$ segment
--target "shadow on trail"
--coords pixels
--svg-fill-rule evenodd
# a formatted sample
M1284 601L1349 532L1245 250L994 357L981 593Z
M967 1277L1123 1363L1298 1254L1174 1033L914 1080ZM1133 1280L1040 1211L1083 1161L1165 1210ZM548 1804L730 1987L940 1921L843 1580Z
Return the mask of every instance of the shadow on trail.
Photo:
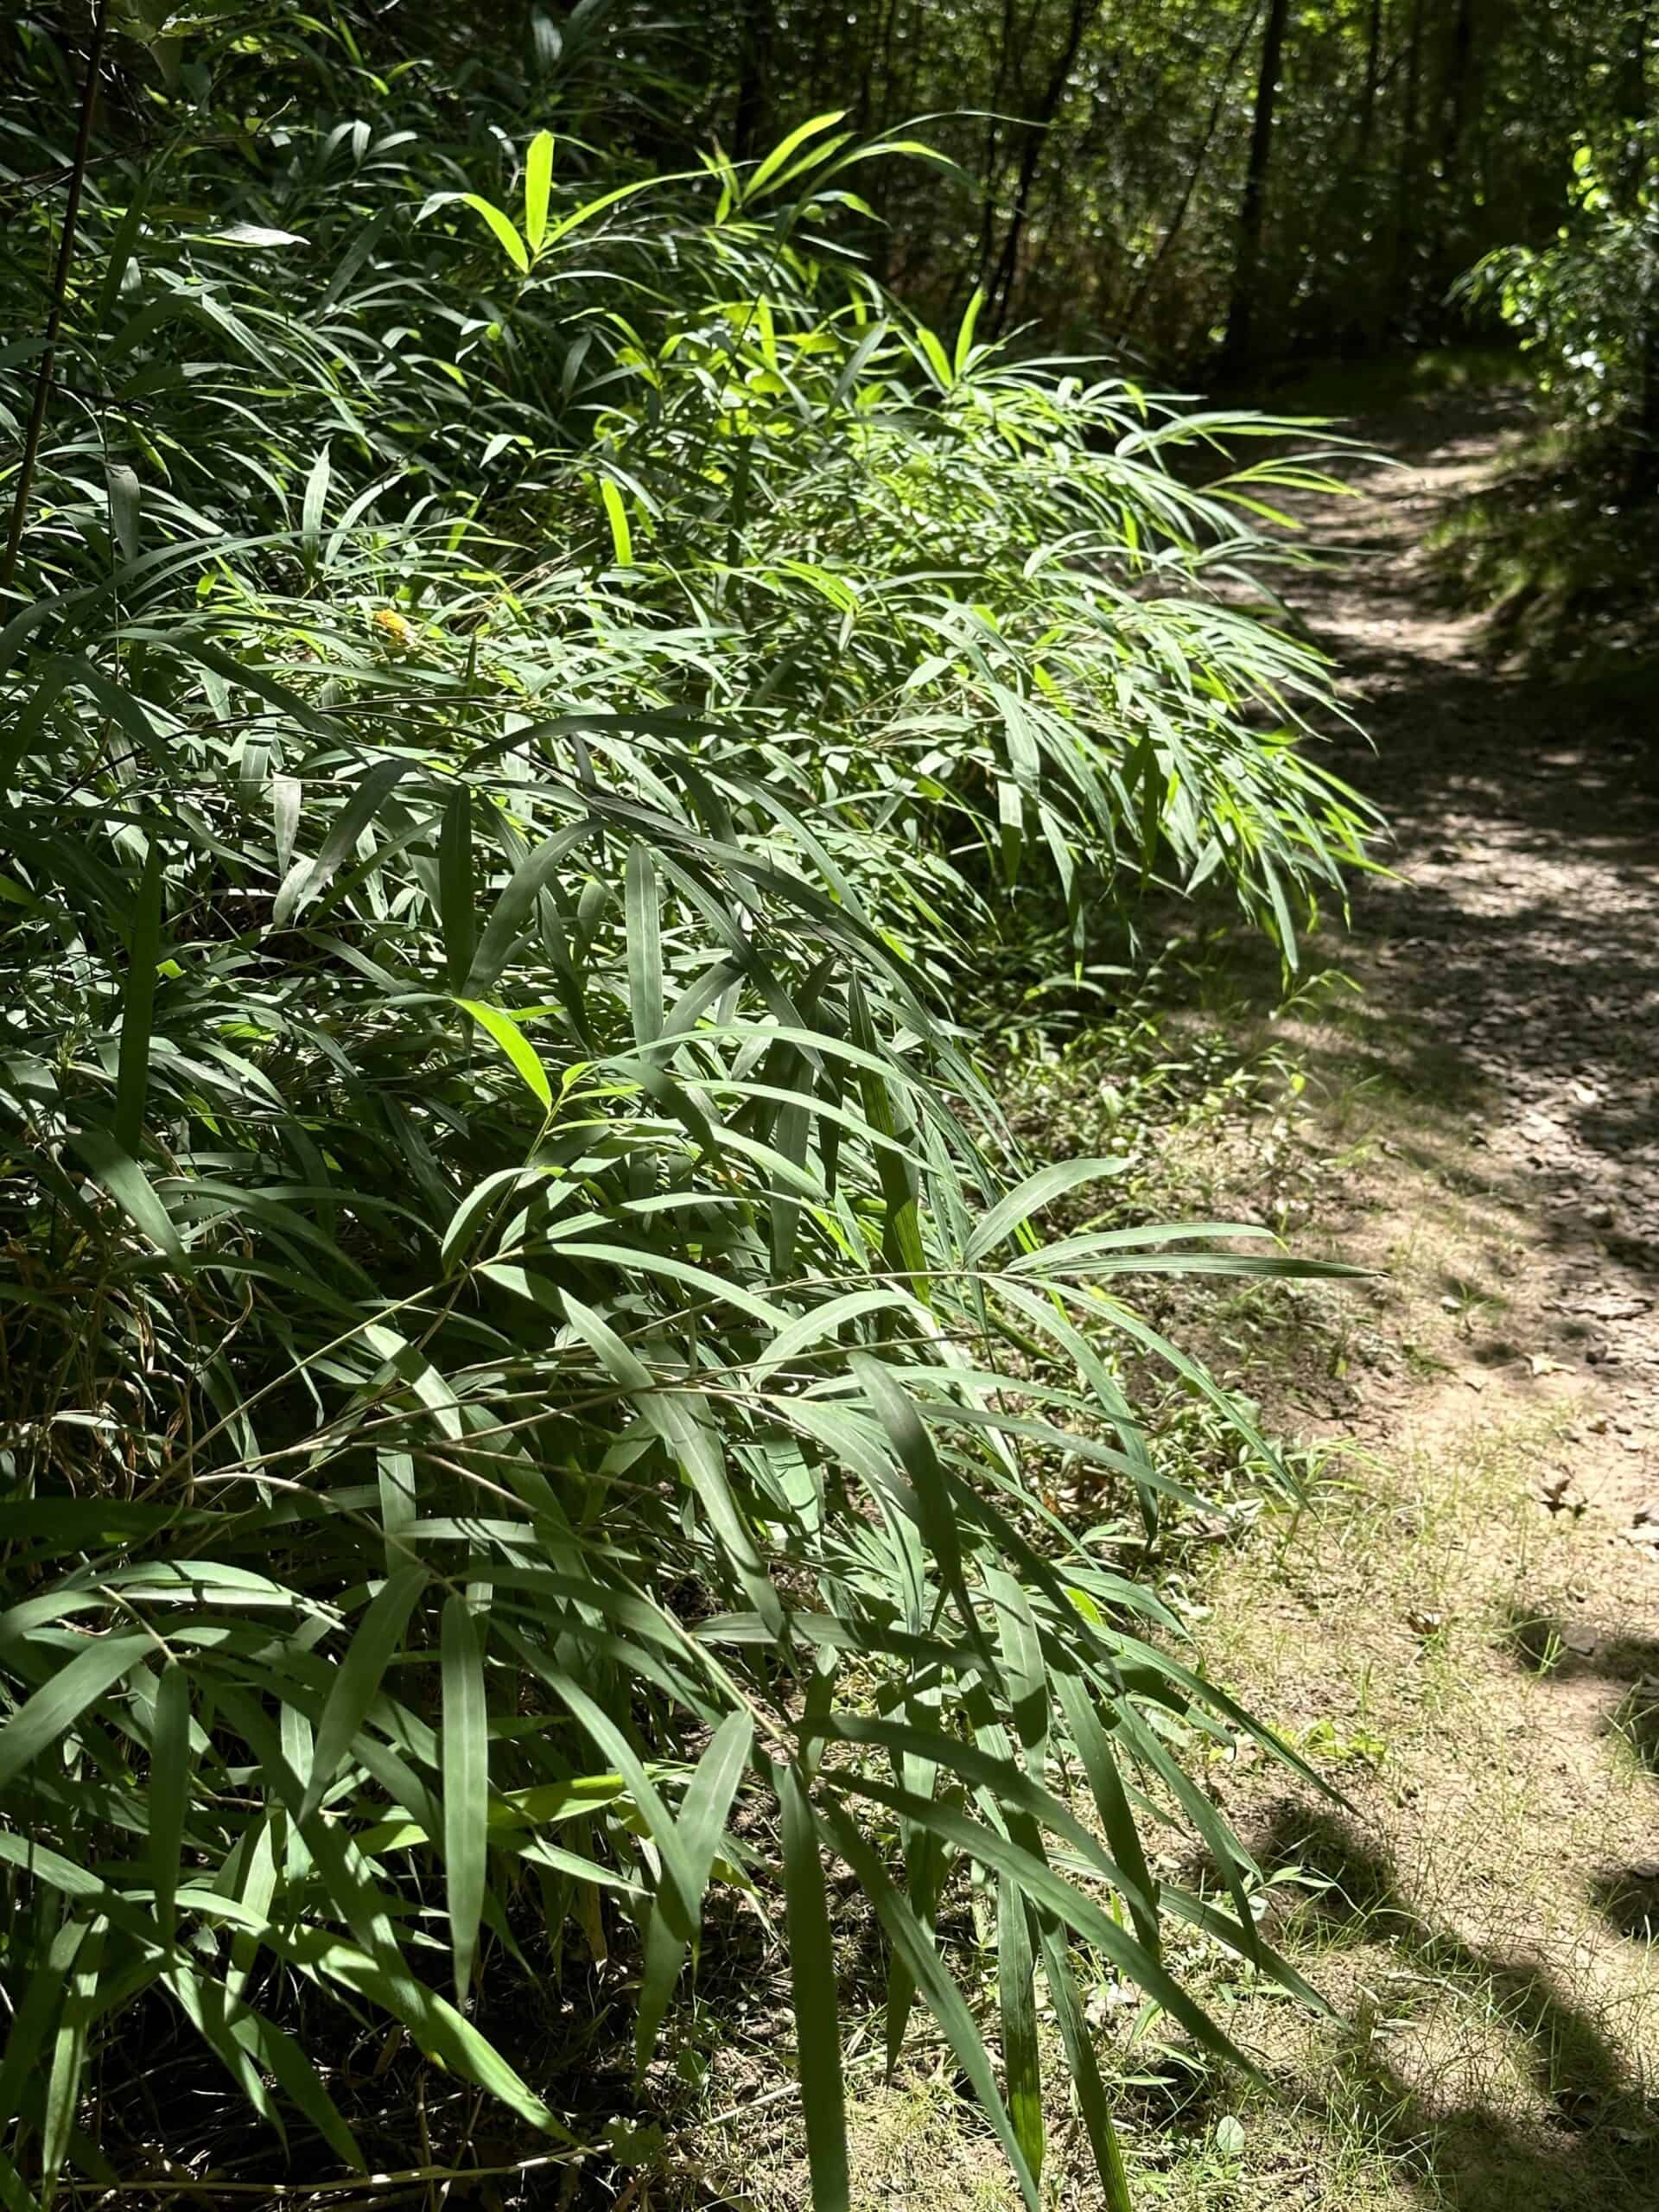
M1490 412L1472 426L1452 409L1379 429L1379 443L1409 442L1403 473L1374 481L1380 496L1358 511L1325 507L1314 524L1357 549L1353 567L1308 575L1294 594L1311 633L1353 679L1357 715L1372 741L1340 733L1324 758L1389 817L1394 842L1380 856L1398 873L1356 885L1351 931L1334 956L1370 992L1346 1025L1374 1080L1465 1115L1491 1144L1491 1189L1540 1221L1560 1271L1583 1279L1624 1267L1630 1301L1659 1301L1659 685L1555 683L1491 664L1487 627L1450 612L1422 541L1491 452ZM1649 1324L1618 1351L1635 1368L1656 1368Z
M1507 1643L1514 1657L1546 1686L1571 1693L1580 1684L1604 1685L1613 1698L1599 1723L1602 1734L1618 1740L1642 1769L1659 1782L1659 1638L1615 1633L1605 1637L1569 1624L1554 1613L1520 1606L1512 1616ZM1618 1934L1643 1944L1659 1942L1659 1856L1628 1865L1603 1866L1592 1872L1589 1893L1599 1911Z
M1298 1866L1329 1885L1299 1916L1332 1948L1387 1946L1392 1965L1369 1977L1384 1984L1374 2018L1350 2029L1338 2060L1357 2111L1426 2203L1452 2212L1649 2212L1659 2201L1659 2112L1634 2080L1605 2023L1567 1995L1556 1978L1517 1945L1505 1953L1476 1948L1407 1897L1392 1862L1340 1816L1287 1800L1277 1808L1258 1855L1268 1870ZM1497 2039L1536 2116L1503 2107L1475 2082L1473 2061L1435 2057L1434 2014L1441 2006L1463 2007ZM1395 2050L1416 2027L1411 2056Z

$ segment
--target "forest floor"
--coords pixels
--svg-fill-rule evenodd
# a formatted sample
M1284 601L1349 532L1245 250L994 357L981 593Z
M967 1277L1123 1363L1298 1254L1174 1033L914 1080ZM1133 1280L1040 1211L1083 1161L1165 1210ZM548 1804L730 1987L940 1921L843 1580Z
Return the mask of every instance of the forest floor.
M1620 2212L1659 2205L1659 772L1652 716L1615 683L1555 685L1531 663L1495 658L1493 624L1448 606L1438 546L1489 486L1503 439L1491 416L1450 402L1373 429L1401 466L1367 479L1360 508L1317 516L1357 557L1296 597L1316 637L1347 670L1375 754L1351 748L1345 770L1391 818L1393 875L1357 887L1351 930L1329 949L1361 992L1277 1026L1279 1048L1308 1080L1280 1151L1301 1169L1315 1246L1377 1270L1363 1289L1234 1298L1211 1323L1224 1341L1246 1332L1249 1382L1281 1431L1341 1441L1312 1510L1293 1529L1264 1522L1211 1570L1205 1661L1325 1765L1353 1809L1325 1807L1258 1770L1222 1779L1218 1792L1265 1859L1332 1885L1284 1916L1282 1936L1345 2018L1340 2033L1258 2027L1274 2088L1238 2107L1243 2127L1194 2142L1210 2085L1161 2174L1142 2171L1143 2201L1209 2206L1451 2207L1458 2212ZM1215 1177L1244 1196L1262 1175L1248 1147Z
M1090 2009L1116 2065L1135 2201L1180 2212L1651 2212L1659 2203L1659 745L1630 697L1498 658L1493 624L1450 605L1437 541L1491 483L1507 407L1441 399L1366 429L1398 464L1364 477L1361 498L1310 518L1355 550L1345 568L1299 584L1298 608L1346 671L1375 751L1344 741L1338 764L1391 817L1390 873L1357 886L1351 928L1327 925L1318 950L1361 988L1313 991L1270 1018L1259 969L1211 979L1243 1056L1270 1049L1276 1077L1249 1110L1198 1115L1160 1166L1167 1197L1287 1225L1294 1248L1362 1264L1366 1281L1174 1292L1155 1310L1307 1452L1312 1503L1294 1516L1243 1499L1180 1566L1204 1665L1300 1747L1347 1801L1324 1800L1258 1760L1217 1764L1212 1790L1269 1870L1284 1870L1273 1935L1339 2015L1328 2024L1211 1967L1207 1996L1263 2069L1251 2087L1152 2040L1130 2047L1128 1993L1103 1986ZM993 2145L940 2069L885 2090L855 2065L857 2202L873 2208L1012 2203ZM766 2112L738 2095L701 2171L719 2201L772 2208L804 2194L798 2122L783 2090ZM1099 2186L1061 2142L1045 2179L1058 2205L1098 2206ZM1095 1071L1050 1149L1110 1149L1090 1118Z

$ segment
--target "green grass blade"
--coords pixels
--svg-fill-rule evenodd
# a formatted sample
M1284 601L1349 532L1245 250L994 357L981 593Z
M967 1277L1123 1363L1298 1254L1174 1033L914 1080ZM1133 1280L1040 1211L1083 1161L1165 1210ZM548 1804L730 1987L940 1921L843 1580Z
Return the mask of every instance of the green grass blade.
M118 1147L136 1160L142 1146L160 942L166 855L159 837L152 829L149 841L130 936L128 973L124 996L112 1132Z
M428 1580L425 1567L407 1565L391 1575L372 1600L335 1674L317 1725L310 1774L298 1817L302 1823L317 1809L381 1688L388 1665L397 1651L408 1619Z
M1046 2145L1035 1999L1035 1956L1031 1936L1031 1915L1025 1899L1009 1877L1004 1874L998 1882L998 1993L1006 2091L1011 2124L1033 2177L1039 2179Z
M0 1789L10 1783L41 1754L60 1740L84 1713L156 1649L149 1636L127 1633L105 1637L82 1649L25 1701L0 1732Z
M175 1907L191 1781L189 1679L182 1665L175 1662L165 1667L156 1688L152 1722L149 1782L148 1794L149 1837L156 1921L163 1943L171 1948L175 1924Z
M635 1042L644 1048L661 1035L663 1015L663 967L659 889L650 849L637 840L630 849L626 872L626 906L629 998Z
M830 1926L819 1833L804 1777L793 1764L779 1770L786 1916L802 2099L814 2212L849 2212L850 2193L836 1966Z
M472 1977L486 1883L488 1793L488 1716L482 1654L475 1620L463 1596L448 1599L442 1619L442 1766L446 1889L457 1999L464 2005Z

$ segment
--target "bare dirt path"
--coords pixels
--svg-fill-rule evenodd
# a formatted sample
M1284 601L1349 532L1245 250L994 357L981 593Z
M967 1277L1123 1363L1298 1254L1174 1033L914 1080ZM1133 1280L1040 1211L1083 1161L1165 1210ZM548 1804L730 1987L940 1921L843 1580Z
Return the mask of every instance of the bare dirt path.
M1214 1570L1208 1661L1318 1758L1353 1802L1338 1811L1254 1770L1220 1777L1217 1790L1272 1863L1308 1866L1333 1886L1285 1918L1285 1940L1354 2024L1338 2037L1259 2024L1277 2065L1275 2097L1246 2113L1246 2148L1231 2160L1172 2158L1163 2202L1222 2206L1449 2207L1459 2212L1653 2212L1659 2202L1659 714L1490 659L1482 620L1448 611L1427 541L1437 521L1491 473L1497 435L1448 408L1375 429L1403 466L1369 478L1363 503L1320 514L1362 557L1297 595L1317 637L1347 668L1376 753L1345 746L1342 766L1392 817L1395 878L1359 887L1351 933L1330 948L1366 995L1297 1026L1294 1046L1312 1075L1300 1135L1321 1163L1306 1211L1335 1252L1383 1270L1367 1292L1302 1296L1274 1312L1242 1296L1222 1316L1281 1422L1362 1446L1288 1541L1260 1531Z
M1246 1752L1216 1758L1207 1783L1269 1872L1272 1934L1338 2016L1317 2022L1197 1942L1175 1959L1264 2071L1262 2086L1206 2066L1181 2036L1132 2035L1137 2001L1103 1969L1088 2010L1113 2079L1136 2208L1169 2212L1659 2212L1659 731L1611 699L1489 663L1483 623L1447 611L1427 540L1438 519L1492 469L1499 433L1448 408L1371 428L1402 463L1313 520L1361 557L1297 589L1298 607L1347 671L1375 752L1344 741L1339 765L1393 819L1392 875L1357 886L1351 929L1327 926L1318 949L1363 987L1311 999L1268 1033L1302 1083L1265 1111L1204 1113L1160 1162L1161 1217L1277 1219L1296 1248L1367 1265L1365 1282L1149 1287L1141 1303L1262 1404L1270 1429L1309 1441L1318 1476L1302 1513L1263 1510L1255 1475L1243 1475L1216 1526L1166 1562L1205 1667L1296 1745L1342 1796L1329 1799ZM884 2089L870 2023L853 2061L855 2206L1007 2212L1017 2200L980 2122L931 2061ZM742 2115L710 2168L741 2175L715 2202L793 2212L806 2196L799 2127L784 2084ZM1044 2177L1055 2212L1100 2212L1102 2193L1078 2137L1062 2130ZM1115 1128L1090 1121L1109 1061L1082 1064L1052 1142L1112 1150ZM1038 1143L1054 1101L1041 1090L1029 1103ZM1230 1046L1237 993L1221 976ZM1196 1872L1173 1840L1162 1865Z

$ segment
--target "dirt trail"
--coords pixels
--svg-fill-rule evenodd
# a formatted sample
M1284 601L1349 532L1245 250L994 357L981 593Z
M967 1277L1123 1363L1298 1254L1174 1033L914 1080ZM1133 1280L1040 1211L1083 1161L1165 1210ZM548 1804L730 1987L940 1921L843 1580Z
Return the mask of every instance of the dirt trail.
M1542 1231L1551 1278L1543 1298L1643 1433L1659 1416L1659 719L1650 701L1643 711L1491 664L1481 619L1443 613L1423 539L1437 518L1491 471L1494 438L1430 419L1392 443L1406 467L1374 480L1359 531L1344 533L1363 554L1346 579L1301 601L1321 637L1348 670L1377 755L1350 758L1351 772L1391 817L1402 882L1361 887L1357 934L1375 958L1368 986L1381 1011L1403 1014L1446 1060L1437 1075L1478 1090L1492 1166Z
M1492 468L1497 434L1446 409L1372 429L1404 464L1313 519L1363 557L1298 588L1298 606L1348 673L1376 753L1344 741L1338 763L1393 819L1395 875L1357 886L1351 931L1327 928L1320 948L1362 985L1275 1021L1271 1033L1306 1086L1269 1116L1202 1118L1166 1162L1189 1217L1287 1220L1295 1248L1370 1265L1367 1282L1150 1287L1141 1303L1262 1403L1268 1426L1329 1454L1302 1514L1264 1513L1249 1477L1202 1542L1172 1562L1205 1667L1296 1745L1347 1800L1325 1799L1258 1756L1217 1757L1206 1783L1271 1873L1273 1937L1338 2011L1334 2026L1272 1997L1204 1945L1172 1936L1172 1958L1262 2066L1265 2088L1202 2065L1181 2039L1129 2044L1135 2000L1104 1971L1089 2007L1112 2073L1136 2207L1173 2212L1659 2212L1659 737L1610 699L1488 664L1483 623L1447 612L1425 541L1436 519ZM870 2033L855 2074L855 2204L1008 2210L1014 2191L944 2068L881 2088ZM780 2088L744 2118L732 2202L795 2207L805 2196L798 2126ZM1076 2133L1058 2141L1044 2180L1058 2212L1099 2212L1102 2193ZM1109 1150L1082 1074L1066 1141ZM1172 1840L1162 1870L1201 1872Z
M1300 1021L1294 1042L1312 1076L1302 1132L1323 1162L1307 1211L1334 1252L1388 1270L1367 1293L1306 1296L1273 1326L1254 1363L1275 1414L1365 1448L1290 1543L1250 1540L1215 1570L1209 1663L1319 1757L1356 1807L1338 1814L1254 1770L1224 1777L1217 1791L1270 1860L1310 1866L1335 1885L1319 1905L1287 1917L1286 1940L1358 2028L1336 2041L1262 2028L1280 2063L1278 2113L1252 2117L1251 2147L1224 2179L1171 2176L1170 2201L1236 2205L1446 2206L1461 2212L1638 2212L1659 2206L1659 726L1613 697L1491 663L1483 622L1447 611L1427 539L1436 520L1491 473L1497 435L1450 409L1375 428L1404 466L1369 478L1363 503L1320 513L1363 557L1297 595L1317 637L1347 669L1376 754L1344 746L1342 769L1392 817L1397 878L1360 886L1351 937L1330 948L1366 994L1347 1011Z

